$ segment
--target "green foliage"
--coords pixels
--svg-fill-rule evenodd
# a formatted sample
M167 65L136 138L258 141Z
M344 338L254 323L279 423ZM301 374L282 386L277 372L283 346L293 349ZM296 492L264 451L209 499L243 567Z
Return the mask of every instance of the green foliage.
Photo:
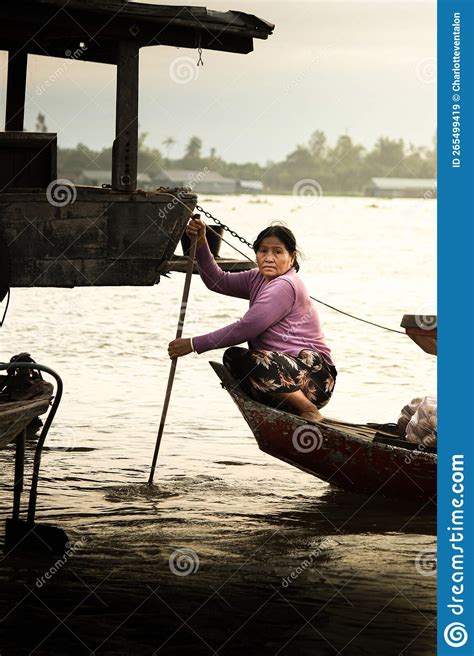
M152 179L157 176L162 168L177 168L201 170L205 167L224 176L244 180L262 180L267 192L290 193L297 182L304 179L316 179L326 194L361 195L372 177L434 178L436 174L436 138L433 139L433 148L416 147L412 144L406 145L402 139L393 139L383 136L379 137L371 150L367 152L363 146L353 142L350 136L341 134L333 147L329 146L324 132L316 130L311 136L307 144L299 145L280 162L268 162L266 166L253 162L241 164L224 161L212 147L208 157L202 155L202 139L193 135L187 143L183 158L170 159L171 150L177 143L171 135L162 141L167 153L165 158L158 149L146 146L147 133L140 133L139 141L138 171L148 173ZM65 175L78 175L83 170L111 169L112 152L110 147L96 152L80 142L75 149L62 149L58 151L58 169Z
M196 136L192 136L189 141L186 147L185 154L183 161L187 168L193 168L200 165L201 158L202 140Z
M38 132L43 133L47 133L48 129L45 120L45 115L40 112L39 112L37 116L35 127L35 131Z

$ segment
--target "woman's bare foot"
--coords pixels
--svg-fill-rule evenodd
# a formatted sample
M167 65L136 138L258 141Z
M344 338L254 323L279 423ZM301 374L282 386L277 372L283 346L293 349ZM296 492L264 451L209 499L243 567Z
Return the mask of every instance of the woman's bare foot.
M306 410L300 414L301 417L307 420L317 422L321 422L323 421L323 417L322 415L316 407L314 407L314 408Z
M281 398L294 408L294 413L309 421L320 422L324 421L323 417L316 406L305 396L301 390L288 393L274 393L275 397Z

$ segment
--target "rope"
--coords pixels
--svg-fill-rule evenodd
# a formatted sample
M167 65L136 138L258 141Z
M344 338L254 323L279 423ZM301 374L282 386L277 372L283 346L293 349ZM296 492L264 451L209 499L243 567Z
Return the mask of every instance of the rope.
M213 220L225 230L229 231L231 235L239 239L243 243L252 248L252 245L234 231L207 212L200 206L196 204L196 209L204 214ZM254 260L250 258L231 243L226 240L211 226L207 224L207 228L211 230L218 237L241 255L254 264L257 264ZM189 211L191 216L194 210L191 208L179 198L179 196L171 193L164 188L161 187L156 190L163 195L171 196L174 199Z
M362 318L337 308L310 295L310 298L316 302L344 315L359 321L387 331L403 335L405 336L405 332L382 325ZM203 209L200 205L196 205L196 209L202 213L208 218L211 219L234 237L253 250L252 244L214 216L209 212ZM223 241L249 261L255 264L255 261L250 258L236 247L225 239L210 226L206 226L215 234L221 237ZM192 215L192 210L177 196L166 191L164 187L156 190L165 195L170 196L183 205Z
M3 326L8 310L10 299L10 292L11 270L12 266L9 248L5 241L0 236L0 302L2 302L6 295L7 298L5 309L2 317L0 321L0 327Z
M227 244L236 251L252 263L256 265L256 262L246 254L241 251L232 244L226 240L222 236L222 235L215 230L212 226L208 225L207 226L208 230L209 229L225 243Z
M382 329L392 332L404 335L405 336L404 332L396 329L390 328L374 322L369 321L346 312L332 306L312 296L310 296L311 299L335 311L352 318L357 320Z
M311 299L331 309L344 315L364 323L392 332L403 335L406 334L402 331L387 327L377 323L361 318L337 308L310 295ZM196 208L200 211L205 214L206 217L211 219L231 234L249 247L253 249L252 244L232 230L209 212L204 210L201 206L197 205ZM222 240L232 248L248 259L249 261L254 262L252 259L221 237ZM219 235L211 226L206 226L210 228L215 234Z
M10 299L10 289L8 289L7 292L7 299L5 308L2 319L0 321L0 327L2 327L4 323L7 313L9 305Z

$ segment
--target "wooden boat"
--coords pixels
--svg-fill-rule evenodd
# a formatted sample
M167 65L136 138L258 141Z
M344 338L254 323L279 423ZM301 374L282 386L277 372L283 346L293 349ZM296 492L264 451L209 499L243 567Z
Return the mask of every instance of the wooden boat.
M5 371L7 375L0 375L0 448L4 447L14 440L28 427L32 424L33 420L46 412L50 407L53 397L54 388L52 384L44 380L38 370L35 369L36 363L30 358L29 354L24 353L14 357L10 363L0 363L0 371ZM36 430L42 423L38 421L35 425ZM20 364L16 360L24 362Z
M353 492L409 499L428 499L436 496L436 476L437 456L426 447L422 450L410 449L392 435L385 433L376 424L358 425L326 419L321 423L311 423L294 414L266 406L252 399L241 389L228 370L221 363L209 362L220 379L223 387L228 391L253 433L260 449L266 453L334 485Z
M437 355L437 315L404 315L401 322L401 327L405 328L406 334L425 352L432 355Z
M17 436L37 417L45 413L49 408L52 395L52 385L46 383L43 391L36 397L32 399L9 402L0 402L0 448L3 448L16 439Z
M166 270L197 201L196 194L189 193L193 180L186 189L163 188L144 191L137 188L138 143L139 55L143 47L166 46L201 49L247 54L253 50L254 39L267 39L273 30L273 25L253 15L238 11L219 12L202 7L157 5L116 0L17 0L0 3L0 50L8 51L8 68L5 109L5 132L0 132L0 258L8 262L0 287L59 287L121 285L154 285ZM71 62L92 62L114 65L117 71L115 129L110 183L99 187L79 186L70 180L57 177L57 133L25 132L24 119L28 57L39 54L62 59L62 63L55 74L58 78ZM52 76L35 92L40 95L48 90L56 78Z
M58 408L62 395L63 384L58 374L48 367L37 363L25 352L16 356L8 363L0 362L0 371L6 371L7 375L0 375L0 448L6 447L10 443L15 442L15 456L12 516L6 520L5 539L6 556L15 551L18 547L35 552L46 550L49 555L64 552L68 539L66 533L61 529L53 526L35 523L37 494L42 451L46 437ZM36 444L32 466L31 481L26 518L21 520L21 502L24 485L25 453L28 434L34 433L42 425L42 429ZM55 379L56 389L50 382L43 380L42 373L47 373ZM49 410L48 414L43 425L37 418Z

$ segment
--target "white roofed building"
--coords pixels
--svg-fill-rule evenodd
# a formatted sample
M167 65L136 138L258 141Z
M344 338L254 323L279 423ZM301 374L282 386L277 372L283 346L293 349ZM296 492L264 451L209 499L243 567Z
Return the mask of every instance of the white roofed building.
M390 178L374 177L367 186L365 192L367 196L384 197L392 198L397 197L424 198L437 198L437 182L436 178L431 179L427 178Z
M193 192L200 193L216 194L235 193L237 190L237 180L225 177L218 173L207 170L204 168L200 170L170 169L162 170L160 175L156 176L154 180L156 187L189 187Z

